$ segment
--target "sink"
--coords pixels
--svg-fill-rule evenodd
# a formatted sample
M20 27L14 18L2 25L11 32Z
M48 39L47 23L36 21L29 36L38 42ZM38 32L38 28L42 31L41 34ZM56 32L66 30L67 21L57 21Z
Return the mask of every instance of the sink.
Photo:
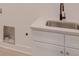
M71 29L75 29L79 30L79 24L68 22L64 22L52 21L47 21L46 24L46 26L53 27L66 28Z

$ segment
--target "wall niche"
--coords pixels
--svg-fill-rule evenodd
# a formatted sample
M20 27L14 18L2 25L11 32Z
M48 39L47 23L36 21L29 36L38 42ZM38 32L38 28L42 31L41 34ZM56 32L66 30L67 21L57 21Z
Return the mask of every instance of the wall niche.
M3 42L10 43L11 44L15 44L15 27L9 26L3 26Z

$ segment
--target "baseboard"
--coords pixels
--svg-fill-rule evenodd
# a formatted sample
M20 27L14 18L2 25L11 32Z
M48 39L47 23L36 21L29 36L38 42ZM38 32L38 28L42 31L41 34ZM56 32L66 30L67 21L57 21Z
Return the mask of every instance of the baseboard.
M4 48L10 49L16 51L29 55L32 55L31 51L31 47L22 45L17 44L15 45L8 44L3 42L0 42L0 46Z

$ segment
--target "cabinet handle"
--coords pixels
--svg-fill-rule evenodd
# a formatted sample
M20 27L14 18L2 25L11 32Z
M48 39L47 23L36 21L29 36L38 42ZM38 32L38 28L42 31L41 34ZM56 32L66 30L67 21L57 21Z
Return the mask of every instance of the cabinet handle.
M61 54L63 54L63 51L60 51Z
M66 55L69 55L69 52L66 52Z

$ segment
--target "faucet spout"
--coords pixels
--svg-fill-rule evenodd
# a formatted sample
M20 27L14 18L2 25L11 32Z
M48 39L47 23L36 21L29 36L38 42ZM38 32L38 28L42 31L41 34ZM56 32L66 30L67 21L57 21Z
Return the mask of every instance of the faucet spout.
M64 7L64 3L60 3L60 19L61 21L66 18L65 16Z

